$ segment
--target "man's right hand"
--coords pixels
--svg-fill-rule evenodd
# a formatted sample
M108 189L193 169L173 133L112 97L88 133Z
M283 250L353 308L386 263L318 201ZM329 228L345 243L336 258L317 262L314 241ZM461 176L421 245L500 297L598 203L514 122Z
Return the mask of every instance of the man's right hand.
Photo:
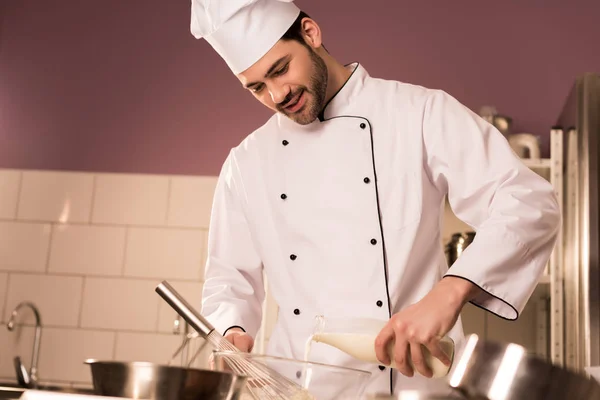
M252 350L254 343L254 341L252 337L242 330L238 328L229 329L224 337L227 341L233 344L239 351L250 353ZM211 353L208 360L209 368L211 369L215 369L215 364L214 355L215 354ZM225 370L230 370L226 364L225 366Z
M224 338L231 343L242 352L251 352L254 344L254 341L252 337L242 330L238 328L231 328L227 333Z

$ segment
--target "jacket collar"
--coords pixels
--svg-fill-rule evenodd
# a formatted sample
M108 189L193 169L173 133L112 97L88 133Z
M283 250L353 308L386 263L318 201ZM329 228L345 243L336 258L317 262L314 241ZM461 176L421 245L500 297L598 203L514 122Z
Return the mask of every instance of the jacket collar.
M347 111L350 107L354 100L360 93L363 87L365 79L368 77L367 71L357 62L344 66L351 71L351 76L333 96L325 106L317 118L321 122L339 116L348 115Z

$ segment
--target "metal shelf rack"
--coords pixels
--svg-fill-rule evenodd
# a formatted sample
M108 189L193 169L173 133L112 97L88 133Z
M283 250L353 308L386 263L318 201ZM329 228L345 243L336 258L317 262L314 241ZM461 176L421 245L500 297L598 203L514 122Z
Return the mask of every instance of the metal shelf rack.
M565 365L565 337L564 330L565 312L564 279L563 228L559 233L555 247L540 284L549 284L549 296L538 304L537 341L537 353L557 365ZM524 164L550 181L554 188L562 215L564 212L564 172L563 131L559 129L552 129L550 133L550 158L536 159L524 159Z

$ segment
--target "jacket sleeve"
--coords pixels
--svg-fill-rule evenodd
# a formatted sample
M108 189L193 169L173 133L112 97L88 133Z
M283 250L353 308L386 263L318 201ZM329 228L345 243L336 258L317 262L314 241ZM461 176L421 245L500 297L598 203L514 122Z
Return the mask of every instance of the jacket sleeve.
M208 237L208 249L202 299L202 314L221 334L225 334L228 329L235 326L239 327L255 338L260 327L262 315L262 305L265 295L262 262L254 246L241 201L242 196L240 178L232 151L223 165L214 194Z
M454 276L469 280L485 291L471 302L505 319L513 320L518 318L539 281L553 250L561 223L560 211L554 189L550 183L523 164L518 156L513 152L504 136L493 126L443 91L433 91L426 104L423 119L425 156L429 177L437 188L448 197L449 204L457 217L476 230L475 239L448 270L445 276Z

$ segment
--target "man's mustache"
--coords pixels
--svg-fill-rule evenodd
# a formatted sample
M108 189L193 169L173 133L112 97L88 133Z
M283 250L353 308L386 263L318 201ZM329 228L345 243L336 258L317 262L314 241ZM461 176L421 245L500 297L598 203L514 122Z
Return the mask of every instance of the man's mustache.
M276 107L281 110L285 108L290 102L290 101L303 91L308 91L304 88L300 88L294 92L289 92L286 96L283 101L277 104Z

